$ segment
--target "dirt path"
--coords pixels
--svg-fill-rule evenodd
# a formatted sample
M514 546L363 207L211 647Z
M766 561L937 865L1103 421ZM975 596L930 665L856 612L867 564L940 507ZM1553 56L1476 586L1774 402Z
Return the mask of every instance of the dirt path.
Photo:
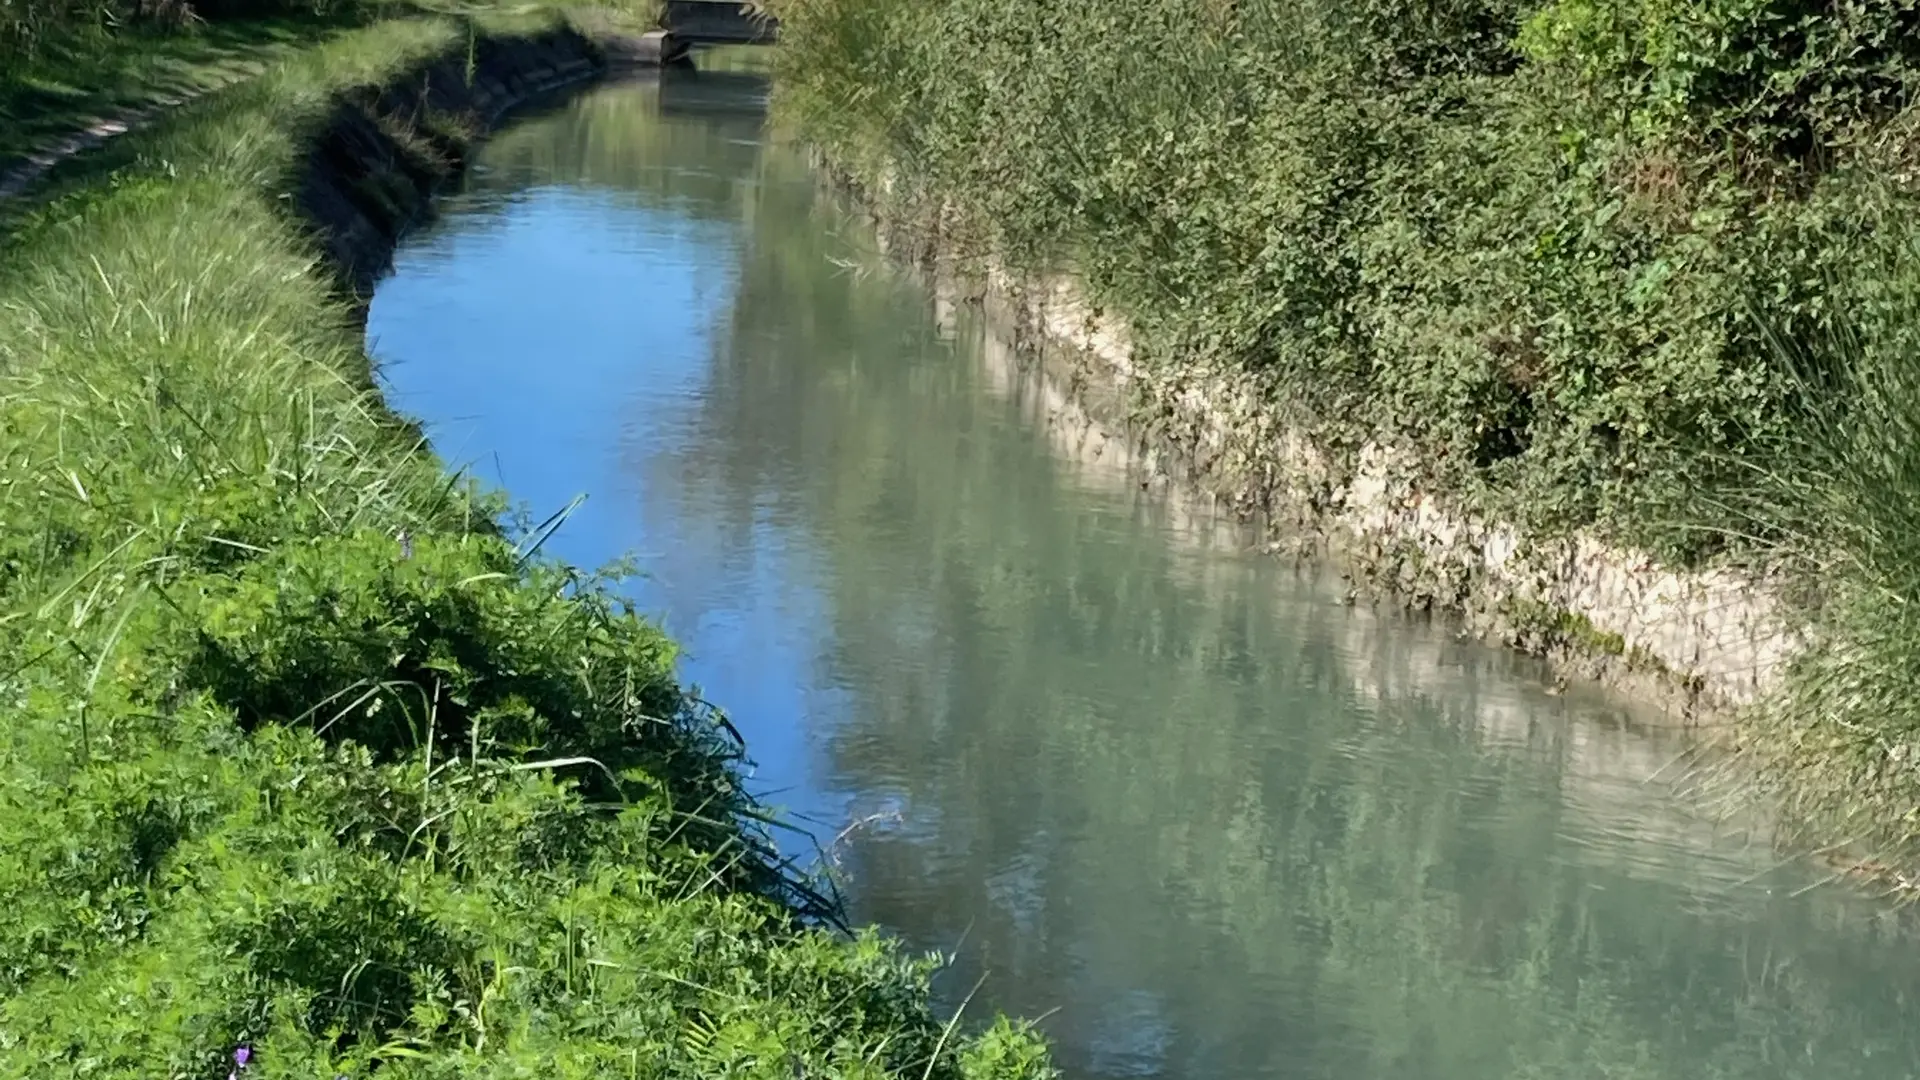
M55 166L101 144L144 125L164 111L257 76L266 70L266 63L254 61L237 65L221 73L217 78L183 93L158 95L144 104L124 109L87 122L81 127L18 157L0 160L0 200L8 200L22 195Z

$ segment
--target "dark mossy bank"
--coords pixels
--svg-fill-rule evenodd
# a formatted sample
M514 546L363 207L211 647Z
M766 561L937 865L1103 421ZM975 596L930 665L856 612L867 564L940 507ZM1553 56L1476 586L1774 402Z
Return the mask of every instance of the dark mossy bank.
M429 211L432 193L461 174L474 141L506 119L511 109L590 79L654 68L683 59L685 48L665 33L589 35L569 28L511 37L475 35L461 51L438 56L376 84L342 90L328 114L321 118L293 195L301 218L315 229L329 262L351 294L362 297L390 266L393 250L403 232Z
M315 226L330 265L340 270L346 289L363 295L390 265L393 248L404 231L424 213L435 190L460 174L472 142L493 126L516 103L598 75L607 66L603 51L582 35L555 30L530 37L476 39L471 55L441 55L383 83L344 90L321 125L301 172L294 198L301 217Z
M430 193L509 103L599 70L606 57L577 32L404 20L341 36L123 139L65 183L64 196L13 221L0 277L0 636L11 659L0 680L0 1076L222 1077L245 1045L248 1076L822 1076L1005 1077L1049 1075L1040 1043L1013 1024L953 1031L929 1012L926 966L875 937L826 930L831 905L779 860L734 768L743 752L724 719L676 684L674 643L622 604L603 578L542 558L538 529L499 524L503 503L449 474L371 393L351 288L368 282Z

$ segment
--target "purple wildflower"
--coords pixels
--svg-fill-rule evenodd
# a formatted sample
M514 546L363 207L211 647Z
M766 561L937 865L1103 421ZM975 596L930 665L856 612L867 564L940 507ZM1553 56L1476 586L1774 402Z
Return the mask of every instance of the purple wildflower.
M251 1058L251 1048L243 1045L236 1048L233 1052L233 1057L235 1065L234 1069L230 1071L228 1080L238 1080L242 1073L246 1071Z

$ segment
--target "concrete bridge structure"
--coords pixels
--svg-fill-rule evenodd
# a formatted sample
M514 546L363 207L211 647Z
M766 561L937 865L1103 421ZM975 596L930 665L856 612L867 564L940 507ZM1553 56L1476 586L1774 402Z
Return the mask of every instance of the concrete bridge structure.
M664 28L676 41L688 44L773 44L778 38L778 22L751 3L740 0L666 0L663 21Z

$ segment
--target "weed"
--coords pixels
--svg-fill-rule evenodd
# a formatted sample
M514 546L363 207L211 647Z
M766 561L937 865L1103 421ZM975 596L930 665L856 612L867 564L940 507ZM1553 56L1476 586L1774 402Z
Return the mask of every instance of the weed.
M1775 340L1783 367L1795 388L1792 424L1749 466L1750 487L1739 507L1772 538L1766 557L1793 580L1819 585L1798 593L1808 641L1793 667L1785 692L1769 705L1752 751L1774 768L1799 816L1906 863L1920 856L1920 702L1913 693L1914 673L1920 670L1920 508L1910 494L1920 479L1920 378L1907 348L1840 331L1811 341ZM1891 280L1915 280L1910 256L1882 266Z

